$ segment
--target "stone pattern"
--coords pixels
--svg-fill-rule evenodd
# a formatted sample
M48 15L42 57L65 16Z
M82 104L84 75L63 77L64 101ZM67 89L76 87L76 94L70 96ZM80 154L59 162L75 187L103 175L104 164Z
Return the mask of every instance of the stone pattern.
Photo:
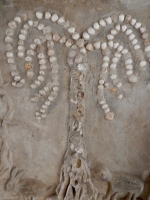
M59 77L58 70L59 66L57 62L57 52L55 52L55 43L64 44L69 50L67 62L70 68L70 74L71 78L70 85L70 96L69 100L70 104L69 133L68 146L60 176L60 182L56 190L56 194L52 194L51 189L38 180L28 178L27 180L23 178L24 171L14 167L10 167L9 171L10 175L6 182L6 190L19 196L19 199L58 199L62 200L83 199L97 199L99 194L95 185L93 184L91 174L87 164L87 153L85 148L84 135L85 103L85 82L88 70L87 55L88 52L100 50L103 56L103 62L100 70L99 81L97 89L98 102L105 113L105 118L111 121L114 117L114 112L111 111L104 97L104 87L116 95L118 99L122 99L123 95L120 90L124 88L124 85L118 76L116 68L121 57L125 63L126 72L125 76L129 82L134 83L138 81L138 75L134 72L134 68L131 53L122 43L115 41L115 36L120 32L125 33L132 46L138 61L139 69L143 69L148 64L150 57L150 45L148 39L148 34L145 27L141 23L134 19L129 15L120 14L116 14L109 17L105 17L96 22L80 35L67 19L66 21L64 17L60 17L55 13L36 11L35 15L37 19L34 21L28 18L27 14L23 14L14 18L14 20L8 23L8 28L6 32L5 42L7 43L6 48L7 61L12 71L11 74L13 78L12 86L19 88L25 84L25 80L17 68L17 64L13 50L13 36L18 26L22 26L19 34L18 47L18 52L17 57L24 61L25 73L28 79L33 79L34 75L34 56L37 56L39 65L38 74L37 79L31 81L30 87L35 90L46 81L46 84L31 99L34 103L44 98L44 102L39 110L35 114L36 120L40 120L46 117L46 113L49 107L57 97L59 89ZM124 198L129 199L135 199L140 196L144 188L144 182L136 177L125 174L113 174L107 167L99 166L96 178L100 181L109 182L108 192L101 198L110 199ZM45 19L62 26L67 29L69 36L61 35L53 30L50 26L46 26L44 23L39 21ZM28 38L28 32L30 28L34 28L42 32L42 36L38 38L34 38L27 51L25 51L25 42ZM111 24L115 24L110 33L106 37L106 39L95 41L91 38L95 36L100 31ZM144 48L145 54L139 42L130 26L133 27L140 32ZM52 81L45 80L45 76L47 68L51 68L51 77ZM4 117L2 117L2 132L6 131L8 121L3 126ZM150 171L145 171L143 176L148 177ZM3 116L7 116L5 111ZM47 55L45 52L45 43ZM113 51L113 57L110 56ZM109 84L108 80L113 82Z

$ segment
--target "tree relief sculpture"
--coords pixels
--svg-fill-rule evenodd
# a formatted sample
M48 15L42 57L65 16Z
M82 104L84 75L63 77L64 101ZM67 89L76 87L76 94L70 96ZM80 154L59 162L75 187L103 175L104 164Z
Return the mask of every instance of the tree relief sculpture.
M84 128L85 124L86 78L89 71L88 60L88 54L95 51L102 55L102 59L99 69L99 80L97 84L97 101L104 112L106 120L113 120L115 116L114 110L109 105L109 101L105 97L105 90L109 91L119 100L125 98L126 93L130 92L133 86L138 80L140 74L140 70L146 70L150 61L150 44L146 28L137 20L129 15L118 13L102 18L95 22L81 34L77 32L75 27L67 20L62 16L60 16L56 13L36 11L34 19L30 19L28 15L24 14L14 17L14 19L8 23L5 40L6 44L6 53L7 61L11 70L12 81L11 84L18 89L24 86L26 82L35 93L31 98L31 102L35 103L39 101L43 103L35 113L35 117L39 122L46 118L49 108L57 98L60 83L59 72L62 66L58 63L57 53L55 45L58 44L67 48L68 54L67 61L70 71L70 88L69 100L70 108L68 134L68 145L60 175L60 181L53 195L53 186L48 186L39 180L29 178L25 180L24 175L25 171L16 167L12 162L11 153L8 146L4 142L5 131L7 131L7 126L12 114L11 101L5 91L1 86L0 93L1 97L0 102L1 110L0 115L1 125L0 129L1 133L1 175L7 173L9 176L5 182L5 190L10 192L12 195L16 195L19 200L39 199L78 200L92 200L100 199L115 200L123 198L130 200L137 200L145 189L145 181L149 176L149 170L144 171L140 178L135 176L122 173L111 172L106 166L100 164L93 172L89 169L87 161L87 152L84 138L85 134ZM27 43L30 30L31 35L33 29L39 30L39 35L32 40L31 44ZM121 62L124 65L125 71L124 77L120 77L117 69L121 68ZM123 34L130 46L116 38L119 33ZM98 38L98 33L104 29L109 33L103 38ZM54 24L62 28L67 30L67 34L60 34ZM105 194L99 192L103 185L107 186ZM16 35L16 31L19 31L18 40L14 39ZM17 54L15 54L14 47L17 42ZM22 64L21 69L17 62L18 58ZM35 63L35 60L38 61L38 74ZM45 75L50 71L49 78ZM150 199L149 193L146 198ZM98 187L95 183L99 183Z

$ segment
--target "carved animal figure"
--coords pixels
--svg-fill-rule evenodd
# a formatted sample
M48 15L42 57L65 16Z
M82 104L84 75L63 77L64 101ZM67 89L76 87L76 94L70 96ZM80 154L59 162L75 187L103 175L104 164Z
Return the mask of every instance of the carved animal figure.
M22 175L23 177L24 171L22 170L18 171L16 167L14 167L11 172L10 177L7 182L6 185L6 190L14 194L15 195L17 195L21 198L19 199L28 200L32 199L39 200L46 200L44 199L52 194L52 187L47 187L42 181L30 178L26 179L21 179Z
M104 199L110 200L117 200L117 198L126 197L126 200L136 200L137 197L139 197L143 190L144 186L144 182L140 179L134 176L123 173L111 173L109 169L105 166L102 166L99 171L98 174L98 178L103 181L107 181L108 183L108 190Z

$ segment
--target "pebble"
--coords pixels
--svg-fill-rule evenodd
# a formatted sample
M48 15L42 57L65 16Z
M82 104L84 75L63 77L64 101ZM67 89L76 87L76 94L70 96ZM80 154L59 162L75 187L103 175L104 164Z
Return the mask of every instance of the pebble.
M87 32L83 32L83 37L86 41L87 40L91 37L90 36Z
M45 19L49 20L51 17L51 13L49 12L45 12Z
M105 117L106 120L113 120L114 118L114 112L110 112L106 114Z
M58 15L57 14L53 14L51 18L52 23L53 22L57 22L58 18Z
M136 83L137 81L138 80L136 75L133 74L128 77L129 81L129 82Z
M36 16L38 19L42 19L43 17L43 13L39 11L36 12Z

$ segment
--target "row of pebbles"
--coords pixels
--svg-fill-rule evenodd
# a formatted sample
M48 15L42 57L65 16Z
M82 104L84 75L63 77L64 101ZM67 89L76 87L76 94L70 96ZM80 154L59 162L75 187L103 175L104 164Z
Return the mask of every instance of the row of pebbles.
M150 43L148 39L148 33L145 27L146 26L143 26L141 22L134 18L133 19L131 15L117 14L113 14L112 16L106 17L98 21L93 23L93 25L87 28L87 31L83 32L82 36L84 40L88 41L89 39L90 41L91 37L99 33L100 30L110 25L115 24L117 25L112 29L110 34L107 35L107 39L109 40L113 40L115 35L120 31L125 32L125 33L129 38L129 40L134 40L132 41L135 50L140 48L137 40L133 32L128 26L129 25L131 26L141 34L141 38L144 42L144 46L145 48L144 50L149 60L150 58ZM126 24L123 24L124 23Z
M108 89L110 92L116 95L118 99L122 99L123 97L122 91L121 93L120 91L122 90L123 84L122 82L117 75L117 67L118 63L122 56L123 57L124 57L126 72L125 76L127 76L128 80L133 83L137 82L137 76L134 72L132 62L133 62L131 56L130 52L125 48L124 48L123 44L117 42L117 44L114 48L114 45L113 48L115 51L115 52L112 58L110 58L110 54L104 55L102 60L103 60L100 72L99 82L97 90L98 100L98 102L103 110L104 110L105 116L106 119L111 120L114 118L114 114L110 109L108 105L104 96L104 88ZM112 84L109 82L108 81L109 78L112 82ZM106 42L106 48L108 44ZM102 45L104 44L103 42Z

